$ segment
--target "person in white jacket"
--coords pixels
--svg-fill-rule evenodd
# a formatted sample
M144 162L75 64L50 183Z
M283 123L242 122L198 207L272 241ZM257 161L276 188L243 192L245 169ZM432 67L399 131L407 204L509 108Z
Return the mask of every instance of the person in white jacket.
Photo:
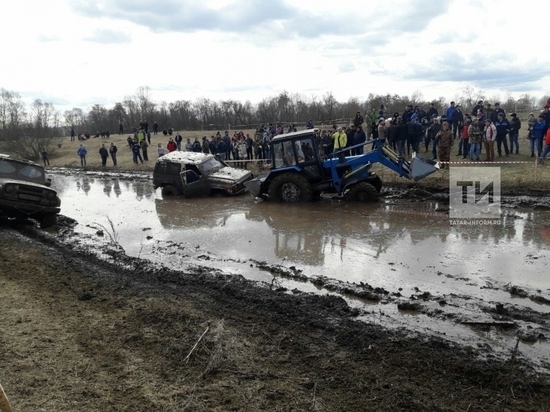
M486 119L485 122L484 136L483 140L486 153L486 161L490 162L494 162L495 155L494 152L494 146L496 138L497 132L496 128L490 119Z

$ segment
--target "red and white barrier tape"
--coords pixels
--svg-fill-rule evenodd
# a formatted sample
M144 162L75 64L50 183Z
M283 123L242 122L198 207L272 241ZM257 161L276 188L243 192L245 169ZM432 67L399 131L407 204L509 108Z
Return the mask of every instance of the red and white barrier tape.
M535 164L538 162L526 161L473 161L451 161L447 162L441 161L438 163L443 164L467 164L471 165L478 164Z

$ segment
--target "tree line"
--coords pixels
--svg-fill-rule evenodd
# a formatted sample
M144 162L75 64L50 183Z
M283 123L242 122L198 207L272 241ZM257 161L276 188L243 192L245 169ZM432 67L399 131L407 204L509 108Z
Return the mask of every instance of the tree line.
M376 95L371 93L364 101L352 96L345 102L338 101L330 91L320 96L310 96L284 91L275 96L267 97L255 104L230 99L217 101L206 98L199 98L195 100L155 101L148 86L138 87L135 95L127 97L108 108L103 104L97 103L86 109L74 108L61 113L50 103L37 99L27 108L19 93L1 88L0 93L0 142L8 143L10 151L27 158L38 159L42 149L47 148L52 154L59 143L59 137L68 135L73 127L76 133L85 132L94 134L98 131L117 132L120 121L124 123L125 130L137 127L142 120L147 120L150 125L157 121L160 129L195 130L247 129L270 123L292 123L299 127L311 119L316 124L328 124L353 118L357 110L365 114L384 105L389 115L394 112L402 112L407 104L426 107L433 102L441 114L451 100L461 104L466 112L471 110L479 100L498 102L506 109L520 112L533 110L544 105L548 96L543 96L540 100L529 94L524 94L516 99L508 92L502 100L500 95L487 96L483 90L468 86L452 98L444 97L427 101L419 90L410 96L396 94Z

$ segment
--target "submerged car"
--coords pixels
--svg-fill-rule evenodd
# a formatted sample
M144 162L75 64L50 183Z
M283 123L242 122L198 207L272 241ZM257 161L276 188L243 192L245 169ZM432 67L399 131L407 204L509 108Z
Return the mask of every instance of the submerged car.
M231 167L220 159L210 154L182 151L175 151L160 157L156 163L153 175L153 182L155 189L161 187L163 196L180 195L187 197L193 197L217 194L238 195L246 192L245 182L252 179L253 175L250 171Z
M39 221L43 228L55 225L60 209L61 202L56 191L50 188L50 181L46 179L44 168L32 161L14 158L8 155L0 154L0 214L13 218L22 218L31 217Z

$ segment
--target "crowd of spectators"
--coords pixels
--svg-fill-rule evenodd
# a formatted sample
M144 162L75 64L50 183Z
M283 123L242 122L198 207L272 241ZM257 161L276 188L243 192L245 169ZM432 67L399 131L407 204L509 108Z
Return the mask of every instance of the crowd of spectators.
M317 136L321 157L327 157L337 152L342 161L345 155L359 155L364 153L364 147L372 141L373 149L377 140L393 149L401 157L409 156L414 152L418 152L423 148L444 165L451 160L452 149L456 147L456 155L474 162L480 161L483 151L485 155L484 161L492 162L499 157L519 154L520 146L519 134L522 124L516 113L507 113L498 103L492 104L479 100L470 112L465 113L461 105L452 101L441 115L433 103L426 110L420 106L407 105L402 113L395 112L390 116L383 104L378 110L372 109L364 117L359 110L350 122L342 125L334 124L326 128L322 127ZM211 136L184 140L181 134L170 128L161 131L169 139L165 147L163 143L157 143L157 154L159 158L169 152L181 150L219 155L225 161L233 160L237 166L246 167L247 161L270 162L270 141L277 135L298 131L294 124L273 123L259 126L252 135L241 131L218 133ZM541 164L550 151L550 99L538 115L530 113L527 123L528 149L532 158L536 156ZM151 144L151 134L155 135L160 131L157 122L153 122L153 131L149 130L149 123L143 119L127 139L134 163L139 164L149 160L148 148ZM79 141L91 138L86 131L78 134ZM95 133L95 137L109 138L109 131ZM313 121L308 120L305 129L315 129ZM71 128L71 140L75 140L76 132ZM124 125L120 122L119 133L123 133ZM104 165L105 150L101 158Z

